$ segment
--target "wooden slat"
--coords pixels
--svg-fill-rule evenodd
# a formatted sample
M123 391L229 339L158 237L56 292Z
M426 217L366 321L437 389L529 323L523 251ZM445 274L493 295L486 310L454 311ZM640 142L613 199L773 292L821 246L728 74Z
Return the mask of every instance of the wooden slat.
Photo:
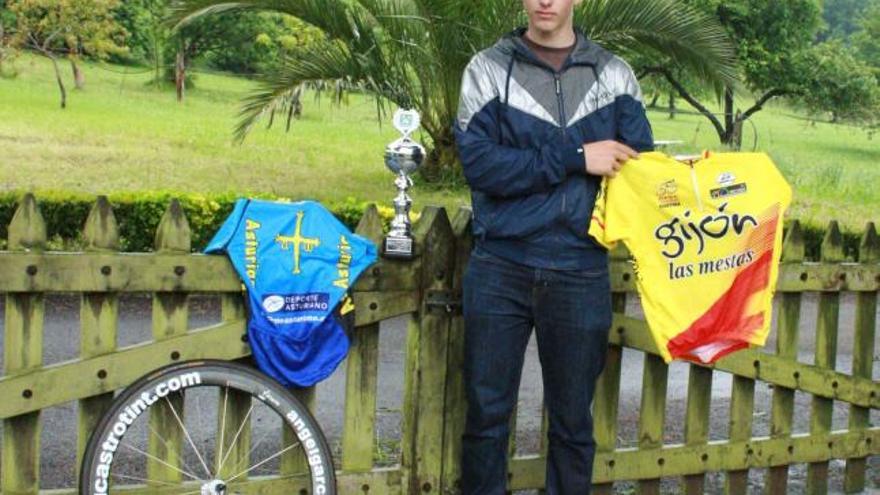
M446 400L444 408L445 422L443 445L443 475L442 486L448 491L458 486L461 474L462 436L465 429L465 415L467 406L462 372L448 372L446 376ZM472 247L471 227L472 211L467 208L460 208L452 220L452 229L455 240L455 265L452 284L454 294L462 294L464 275ZM464 319L461 311L457 311L452 316L449 333L447 363L447 370L462 370L464 366Z
M40 368L42 363L44 305L44 297L42 293L8 294L5 302L4 375L11 376ZM5 419L3 424L2 459L0 466L0 491L9 494L36 494L39 488L40 415L38 411ZM42 250L45 244L46 234L45 223L33 195L27 194L19 205L9 226L8 246L10 250ZM16 398L31 399L38 393L52 393L47 390L36 391L29 387L16 392ZM2 395L4 402L13 397Z
M836 365L839 309L839 293L833 292L819 293L815 346L815 365L823 368L834 369ZM810 421L810 431L815 434L824 434L830 431L832 424L833 400L814 396L812 400L812 409ZM821 259L826 262L837 262L844 259L843 247L840 232L836 221L831 221L821 247ZM817 495L825 494L828 490L828 463L823 461L809 464L807 471L807 493Z
M379 322L370 325L356 328L351 337L351 343L346 366L345 409L342 445L342 466L345 471L370 471L373 467L375 444L376 411L378 376ZM381 245L382 237L382 223L375 205L370 205L365 212L355 232L369 239L377 245Z
M76 361L49 365L20 374L4 377L0 382L0 397L4 398L0 403L0 418L5 418L109 391L126 386L142 375L160 366L174 362L171 355L179 355L178 361L209 358L220 359L235 359L248 355L248 350L241 340L244 329L244 320L212 326L203 330L155 342L143 343L119 349L114 353ZM34 393L27 399L23 397L24 390L30 390ZM97 378L101 370L106 373L104 380Z
M801 293L783 293L781 303L781 309L778 320L776 354L779 357L793 362L797 361L798 334L800 317ZM792 427L795 391L791 388L783 387L776 385L772 397L770 433L772 438L784 438L790 436ZM790 227L785 240L782 255L783 261L802 261L804 254L804 247L798 223L794 221ZM777 465L769 469L765 478L765 486L769 493L783 493L787 490L788 474L788 466Z
M158 402L150 408L149 423L152 434L148 436L147 451L150 455L147 460L147 478L155 481L157 487L169 482L174 483L182 482L181 464L184 435L177 418L184 422L184 397L182 393L167 396L165 402ZM153 294L152 309L152 334L155 341L160 341L185 334L188 326L188 315L187 292L157 292ZM155 247L158 253L170 252L189 253L191 236L189 226L183 211L178 201L173 200L160 221L156 231ZM163 460L164 464L156 460Z
M80 356L87 358L112 353L116 347L118 308L118 295L108 292L106 293L82 293L80 297L81 347ZM117 223L109 202L105 196L100 196L91 210L84 227L84 236L88 251L119 250L119 236ZM77 444L77 467L81 464L83 453L91 434L103 414L109 409L114 396L112 391L80 400L78 409ZM98 379L106 378L106 372L99 372Z
M639 448L647 450L659 448L663 445L663 434L664 430L668 367L660 356L652 354L645 354L644 359L639 425ZM659 476L652 479L642 479L638 486L638 492L642 494L660 494L660 481ZM665 460L658 459L654 462L659 463L662 469Z
M620 449L612 453L597 453L594 482L605 483L616 480L649 480L661 477L697 474L704 471L728 471L779 466L785 467L794 463L816 462L836 458L862 457L880 454L880 428L875 427L859 432L840 431L824 435L795 434L784 438L756 437L744 442L718 441L699 446L670 445L660 449L642 449L636 448ZM512 478L511 489L515 490L540 488L544 486L545 459L539 456L517 458L511 465ZM764 491L769 494L788 493ZM750 448L754 452L750 455L746 455Z
M876 334L876 321L878 292L864 292L856 295L855 308L855 316L852 358L852 375L866 379L871 379L874 360L874 349ZM844 480L844 488L847 493L856 493L865 490L865 481L866 461L864 457L847 459ZM860 262L871 263L880 260L880 241L873 223L869 223L866 227L860 246ZM851 405L848 426L851 431L860 432L869 427L870 409L856 405Z
M776 385L867 407L880 408L880 383L864 378L852 376L766 353L760 350L744 349L722 357L711 368L749 378L758 379ZM645 321L614 314L613 327L618 330L609 335L613 343L656 354L656 346L648 331L648 327Z
M251 441L250 412L252 398L249 393L232 389L222 389L218 397L218 419L216 442L216 449L212 469L220 476L235 476L248 466L248 456ZM225 294L221 296L221 318L223 322L232 323L242 321L245 316L244 295L240 294ZM247 478L247 473L241 477ZM240 345L244 348L245 344Z
M754 410L754 402L755 380L745 377L733 375L730 409L729 430L730 441L742 443L750 439L752 432L752 421ZM727 471L724 490L725 495L738 495L746 493L748 488L748 479L749 473L748 469ZM747 449L746 455L752 455Z
M370 472L337 472L337 484L338 494L402 495L401 484L402 473L399 468L375 469ZM234 491L243 495L285 495L311 493L310 479L305 475L297 477L287 477L270 476L250 478L246 483L234 484ZM124 493L128 495L178 495L199 493L200 483L188 482L175 487L149 487L138 485L115 487L114 493ZM70 489L42 491L43 495L75 495L76 491Z
M0 279L0 292L37 292L41 291L64 292L150 292L173 291L198 292L232 292L238 290L240 282L227 256L180 253L176 254L132 253L44 253L0 251L0 272L8 275ZM874 292L880 289L880 263L828 263L799 261L780 263L777 292L831 291ZM374 266L378 269L374 275L372 270L360 278L353 291L399 291L415 289L415 262L382 259ZM625 261L611 261L612 288L613 292L636 292L632 265ZM27 271L29 266L37 266L37 273L31 276ZM111 275L105 275L102 271L105 266L111 268Z
M125 386L144 373L160 365L172 362L170 355L177 351L180 360L207 358L237 359L249 354L247 346L242 343L240 338L244 331L244 320L231 323L210 326L165 341L129 346L109 355L90 359L54 364L13 376L0 378L0 419L87 397ZM769 383L870 408L880 408L880 385L868 378L851 376L802 363L796 363L755 350L742 350L724 357L712 368L750 379L758 378ZM657 352L644 321L615 314L610 338L611 344L622 345L646 352ZM31 388L36 392L29 400L20 395L25 388ZM97 379L97 373L103 369L108 375L104 380ZM52 394L41 394L39 390L52 390ZM794 372L799 373L799 380L794 380Z
M685 425L685 443L690 446L701 445L707 443L709 435L713 371L709 369L693 364L690 364ZM705 474L701 473L697 475L689 475L684 478L685 493L689 495L702 495L704 491Z
M0 279L0 292L28 292L41 291L64 292L164 292L171 291L194 292L234 292L240 289L240 281L227 256L168 252L160 253L63 253L7 252L0 252L0 272L6 275ZM413 263L381 259L375 266L376 271L370 270L360 278L354 288L354 292L371 291L399 291L415 289ZM32 266L37 268L36 273L30 274L27 269ZM110 267L110 273L105 275L106 267Z
M285 476L290 476L301 475L309 472L309 465L305 453L305 449L297 448L283 454L280 458L280 475ZM297 388L291 388L292 393L300 400L310 412L314 415L317 403L316 386L311 387ZM286 427L282 433L282 444L286 446L299 442L292 428Z

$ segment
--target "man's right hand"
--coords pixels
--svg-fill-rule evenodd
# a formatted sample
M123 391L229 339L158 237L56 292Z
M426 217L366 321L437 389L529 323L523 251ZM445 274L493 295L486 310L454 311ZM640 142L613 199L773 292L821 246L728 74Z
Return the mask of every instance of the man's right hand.
M626 161L639 156L638 152L626 145L613 140L604 140L585 144L582 146L584 153L587 173L600 176L614 177Z

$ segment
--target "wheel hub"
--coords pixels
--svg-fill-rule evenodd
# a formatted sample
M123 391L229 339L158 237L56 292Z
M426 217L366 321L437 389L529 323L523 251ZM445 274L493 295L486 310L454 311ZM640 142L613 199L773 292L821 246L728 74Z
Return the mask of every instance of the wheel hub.
M226 495L226 484L221 480L217 479L204 484L201 488L201 495Z

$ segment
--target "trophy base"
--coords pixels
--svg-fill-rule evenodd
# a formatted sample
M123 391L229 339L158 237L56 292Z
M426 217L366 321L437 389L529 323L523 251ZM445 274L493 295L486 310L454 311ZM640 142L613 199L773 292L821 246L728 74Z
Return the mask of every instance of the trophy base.
M386 237L383 243L382 254L384 258L403 259L412 259L414 256L414 244L413 239L406 237Z

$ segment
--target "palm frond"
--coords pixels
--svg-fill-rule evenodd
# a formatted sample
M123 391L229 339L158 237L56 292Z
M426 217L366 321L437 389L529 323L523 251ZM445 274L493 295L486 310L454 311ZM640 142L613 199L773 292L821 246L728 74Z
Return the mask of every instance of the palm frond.
M325 83L343 80L354 81L365 84L367 79L356 61L344 46L337 42L329 42L320 50L316 50L294 58L287 58L279 71L267 75L262 78L256 91L243 99L239 115L239 120L234 132L236 141L241 142L259 120L284 106L292 92L305 83ZM368 88L372 91L381 92L383 88Z
M673 0L595 0L584 2L575 13L575 23L583 28L589 37L612 51L620 53L653 53L661 61L691 72L700 80L715 88L736 85L738 78L736 56L733 45L724 29L717 20L679 1Z

